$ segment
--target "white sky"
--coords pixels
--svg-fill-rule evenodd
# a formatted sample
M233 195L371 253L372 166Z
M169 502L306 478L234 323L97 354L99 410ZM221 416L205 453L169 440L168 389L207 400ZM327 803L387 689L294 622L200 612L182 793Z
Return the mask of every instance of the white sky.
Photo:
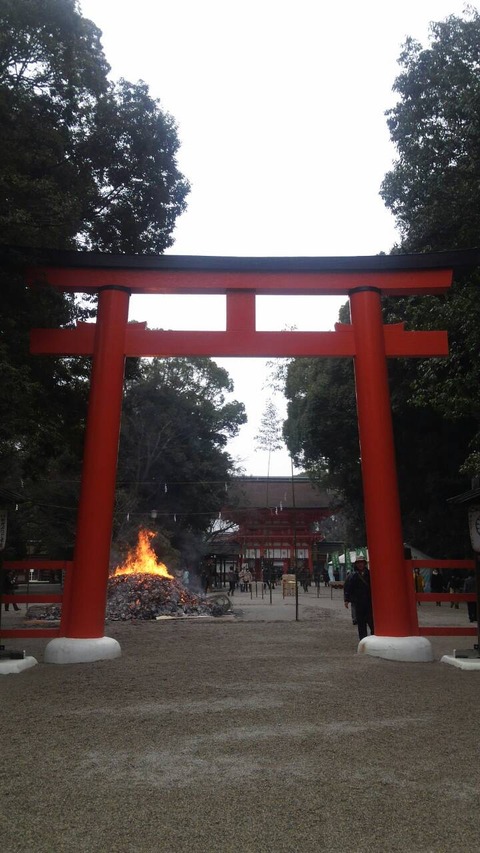
M338 3L312 0L80 0L81 9L103 32L102 42L113 79L145 80L151 93L176 120L181 146L177 163L192 185L186 213L177 221L175 243L168 253L188 255L282 256L370 255L389 250L397 239L392 218L377 192L395 156L383 113L396 101L391 87L400 70L397 61L403 41L410 35L427 45L429 22L464 12L465 0L344 0ZM249 421L228 449L249 474L267 475L267 455L255 450L255 439L267 399L272 398L283 418L284 402L265 387L265 361L257 359L218 359L235 381L235 398L245 403ZM143 297L132 297L131 319L148 320L149 328L224 329L224 306L222 297ZM293 325L300 329L332 329L343 300L330 297L257 299L257 329L281 329ZM287 452L277 451L271 458L270 475L287 475L292 470Z

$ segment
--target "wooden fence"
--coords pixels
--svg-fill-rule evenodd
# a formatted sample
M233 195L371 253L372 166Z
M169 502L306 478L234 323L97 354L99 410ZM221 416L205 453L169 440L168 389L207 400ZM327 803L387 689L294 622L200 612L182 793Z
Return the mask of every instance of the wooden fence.
M64 636L66 623L73 565L73 561L65 561L42 559L30 559L18 561L5 561L1 571L10 571L16 573L35 571L62 572L62 590L58 593L45 593L37 592L2 594L0 604L52 604L57 603L61 605L61 616L60 623L57 627L4 628L0 623L0 640L6 638L50 638Z

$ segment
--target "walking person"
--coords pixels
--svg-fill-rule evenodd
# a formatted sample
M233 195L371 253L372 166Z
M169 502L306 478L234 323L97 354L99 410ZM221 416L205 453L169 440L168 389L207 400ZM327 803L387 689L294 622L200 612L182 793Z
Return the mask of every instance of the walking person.
M351 603L355 606L355 613L359 638L361 640L368 635L368 627L370 630L370 635L374 633L373 613L372 606L370 582L370 576L365 558L357 558L354 566L354 570L348 584L344 590L344 604L347 609Z

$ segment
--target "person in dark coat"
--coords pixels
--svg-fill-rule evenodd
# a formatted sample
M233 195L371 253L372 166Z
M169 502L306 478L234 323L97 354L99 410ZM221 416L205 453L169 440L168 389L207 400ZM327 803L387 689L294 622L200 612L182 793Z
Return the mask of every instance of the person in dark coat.
M1 572L0 574L3 575L3 579L0 578L0 582L2 582L2 587L1 592L7 595L13 594L17 588L15 577L11 572ZM19 611L20 608L14 601L13 606L14 611ZM4 602L4 607L5 611L9 612L9 604Z
M466 579L464 583L463 590L466 593L476 593L476 579L474 574L470 574ZM470 622L477 622L477 601L467 601L467 607L469 619Z
M430 580L430 587L431 593L442 593L445 591L444 584L442 576L438 570L434 569L432 572ZM437 601L435 606L440 607L441 605L441 601Z
M368 570L366 561L362 558L358 558L354 566L354 571L350 577L348 583L344 588L344 602L346 609L351 604L355 606L355 613L357 624L359 639L361 640L367 636L369 627L371 635L374 633L374 629L370 582L370 575Z

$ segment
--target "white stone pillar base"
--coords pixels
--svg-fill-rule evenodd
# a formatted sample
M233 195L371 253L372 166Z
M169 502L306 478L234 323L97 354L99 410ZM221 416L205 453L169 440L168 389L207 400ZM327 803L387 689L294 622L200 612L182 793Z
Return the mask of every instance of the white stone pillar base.
M453 655L445 655L441 658L441 662L451 665L464 670L480 670L480 659L470 658L458 658Z
M118 658L121 654L121 648L119 643L113 639L105 636L101 638L94 638L90 639L59 637L52 640L47 644L45 651L45 663L66 664L88 662L92 662L100 660Z
M418 636L404 637L390 637L371 635L362 639L358 646L358 653L366 654L383 658L388 660L422 662L429 662L433 661L433 650L430 642L427 638Z
M4 659L0 660L0 675L17 674L37 664L37 660L31 656L27 656L20 659Z

